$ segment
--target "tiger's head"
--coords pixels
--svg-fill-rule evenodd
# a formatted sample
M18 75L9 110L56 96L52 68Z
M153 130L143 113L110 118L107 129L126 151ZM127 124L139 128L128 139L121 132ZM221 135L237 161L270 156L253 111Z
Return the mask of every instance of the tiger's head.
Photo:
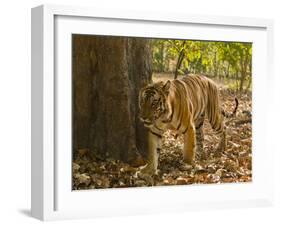
M171 82L168 80L166 83L162 82L163 81L152 84L150 84L140 90L139 95L140 120L144 123L144 125L148 127L154 123L157 119L162 118L166 115L168 114L168 110L167 99Z

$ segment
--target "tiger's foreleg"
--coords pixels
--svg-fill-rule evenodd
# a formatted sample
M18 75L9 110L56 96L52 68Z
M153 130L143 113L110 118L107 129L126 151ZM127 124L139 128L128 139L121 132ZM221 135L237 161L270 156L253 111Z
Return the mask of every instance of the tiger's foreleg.
M195 158L196 144L196 135L195 128L194 124L190 124L188 128L187 129L186 133L184 135L184 141L183 156L184 162L189 163L187 164L192 164Z
M148 150L147 163L145 166L141 167L140 172L144 174L148 174L152 175L157 173L158 161L158 157L157 150L159 147L159 145L161 137L158 136L150 132L148 134Z

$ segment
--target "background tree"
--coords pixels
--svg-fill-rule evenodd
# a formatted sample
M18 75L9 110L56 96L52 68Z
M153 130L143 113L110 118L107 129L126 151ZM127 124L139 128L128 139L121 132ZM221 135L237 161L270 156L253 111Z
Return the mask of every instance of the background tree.
M252 67L251 63L252 53L252 47L250 43L246 43L228 42L226 43L221 43L221 51L222 55L221 59L227 62L228 62L228 66L232 68L235 73L235 76L236 80L239 80L239 91L242 91L244 87L244 83L246 79L250 80ZM249 81L248 88L250 83Z
M153 71L159 73L174 73L174 78L176 78L180 75L191 73L198 74L203 74L221 80L228 80L229 83L234 83L236 89L242 91L244 88L249 89L251 85L251 73L252 43L226 42L203 41L183 40L163 40L155 39L153 42ZM247 86L245 83L247 80Z

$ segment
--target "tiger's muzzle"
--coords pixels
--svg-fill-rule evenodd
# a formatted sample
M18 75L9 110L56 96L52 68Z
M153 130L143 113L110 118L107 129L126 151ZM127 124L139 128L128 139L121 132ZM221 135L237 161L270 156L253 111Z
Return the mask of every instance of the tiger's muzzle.
M139 117L140 121L144 123L145 126L149 126L153 124L154 123L150 120L146 118Z

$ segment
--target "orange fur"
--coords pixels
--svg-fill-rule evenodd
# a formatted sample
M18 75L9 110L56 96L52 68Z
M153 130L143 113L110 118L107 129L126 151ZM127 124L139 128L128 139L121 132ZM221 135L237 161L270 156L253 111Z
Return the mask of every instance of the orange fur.
M183 157L185 162L192 164L195 156L196 146L200 149L204 148L202 143L203 137L202 128L205 116L207 116L212 127L215 132L220 135L221 139L219 147L223 149L225 148L225 132L222 112L219 97L219 91L215 83L208 78L200 75L188 75L180 80L178 79L165 82L167 83L160 82L146 86L140 92L139 96L140 114L140 118L144 123L144 125L150 129L150 137L149 142L153 142L154 145L149 144L148 164L142 171L154 173L157 168L157 156L154 156L155 150L151 150L158 147L157 144L163 133L168 129L172 129L178 134L184 134L184 140Z

